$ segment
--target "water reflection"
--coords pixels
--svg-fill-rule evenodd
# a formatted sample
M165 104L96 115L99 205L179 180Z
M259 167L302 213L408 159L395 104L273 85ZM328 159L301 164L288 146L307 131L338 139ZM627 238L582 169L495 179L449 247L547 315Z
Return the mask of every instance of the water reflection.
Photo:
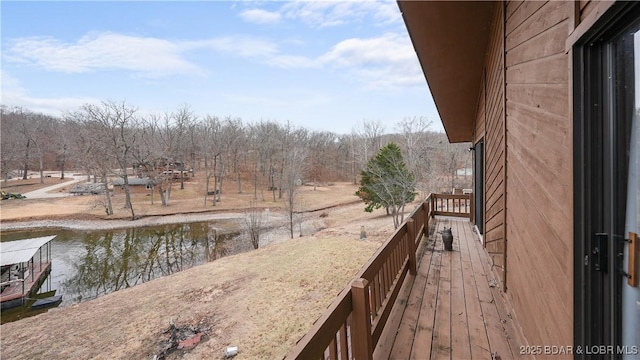
M238 233L221 230L225 228L233 228L231 224L220 221L213 223L205 222L189 223L117 230L86 232L58 230L1 233L1 241L7 241L55 234L59 235L52 242L52 267L50 277L44 282L49 284L46 289L40 289L40 293L54 289L58 295L63 295L62 306L89 300L109 293L167 275L232 254L249 250L251 245L239 240ZM2 322L13 321L32 314L25 305L17 317L14 311L2 311Z

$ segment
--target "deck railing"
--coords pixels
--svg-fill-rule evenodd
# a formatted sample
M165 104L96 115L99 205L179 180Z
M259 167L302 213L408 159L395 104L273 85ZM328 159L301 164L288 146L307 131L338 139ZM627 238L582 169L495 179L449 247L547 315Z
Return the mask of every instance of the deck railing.
M431 197L431 201L433 202L432 207L434 210L434 215L461 217L470 217L472 212L471 208L473 207L473 196L467 195L436 194L438 195Z
M424 234L428 236L429 220L436 215L469 216L473 211L470 195L450 195L430 194L421 205L416 208L407 219L379 249L355 277L351 284L343 290L325 312L314 324L308 333L301 339L285 359L371 359L375 347L386 324L398 294L407 274L416 275L416 249Z

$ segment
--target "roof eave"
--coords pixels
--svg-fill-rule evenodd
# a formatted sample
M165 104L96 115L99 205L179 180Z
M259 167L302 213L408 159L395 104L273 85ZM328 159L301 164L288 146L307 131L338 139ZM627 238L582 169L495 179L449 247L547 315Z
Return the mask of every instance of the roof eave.
M477 102L481 88L485 58L490 35L491 21L496 2L466 1L421 1L399 0L398 3L410 37L450 142L464 142L473 140Z

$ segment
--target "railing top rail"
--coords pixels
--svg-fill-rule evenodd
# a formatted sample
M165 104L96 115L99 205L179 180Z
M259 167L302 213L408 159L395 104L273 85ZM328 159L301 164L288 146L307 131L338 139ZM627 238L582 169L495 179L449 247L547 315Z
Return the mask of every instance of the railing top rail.
M398 240L397 237L403 237L407 232L407 227L406 223L408 219L414 218L416 214L422 211L422 206L420 205L415 208L407 218L403 224L396 229L393 233L371 257L368 261L355 276L355 278L363 278L372 281L373 277L377 272L385 259L381 255L387 253L392 245L391 244ZM422 203L427 201L433 195L429 194Z
M431 194L434 198L439 199L466 199L470 198L471 195L469 194Z
M337 297L316 321L311 328L298 342L286 357L293 359L309 359L320 358L324 352L327 344L334 338L336 333L344 323L344 320L348 317L352 310L351 283L339 293Z

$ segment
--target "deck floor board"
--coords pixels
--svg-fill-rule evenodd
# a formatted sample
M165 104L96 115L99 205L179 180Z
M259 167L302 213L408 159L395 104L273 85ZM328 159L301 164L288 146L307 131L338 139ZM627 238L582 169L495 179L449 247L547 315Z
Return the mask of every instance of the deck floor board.
M394 312L400 319L397 331L387 331L384 335L384 352L374 353L374 358L407 359L491 359L493 354L503 359L521 358L518 354L519 337L513 320L499 288L494 286L494 277L489 258L471 224L465 219L440 218L435 221L435 229L419 260L417 276L408 276L409 286L400 298L407 299L396 304ZM444 251L441 232L444 227L452 227L454 236L453 251Z

